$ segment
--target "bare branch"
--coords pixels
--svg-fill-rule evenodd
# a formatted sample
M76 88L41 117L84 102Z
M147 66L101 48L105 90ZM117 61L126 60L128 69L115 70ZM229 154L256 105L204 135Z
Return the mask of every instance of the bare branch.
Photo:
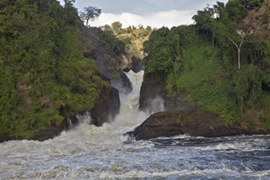
M238 50L239 47L236 43L236 42L231 39L228 35L224 35L237 47Z

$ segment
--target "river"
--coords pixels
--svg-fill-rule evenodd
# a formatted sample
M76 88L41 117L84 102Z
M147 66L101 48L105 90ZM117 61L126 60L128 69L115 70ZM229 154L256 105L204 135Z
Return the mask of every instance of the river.
M138 111L138 103L140 86L142 81L143 71L137 73L129 72L128 75L133 84L133 91L128 95L121 95L121 105L120 112L113 122L105 124L101 127L96 127L89 124L90 118L88 114L84 116L80 117L81 121L80 125L73 129L67 132L63 132L60 136L43 142L26 140L5 142L0 144L0 179L106 179L175 179L192 180L198 179L213 180L217 179L258 180L270 180L270 135L242 136L214 138L192 137L187 135L183 135L171 138L161 138L145 141L131 141L122 135L144 121L149 115Z

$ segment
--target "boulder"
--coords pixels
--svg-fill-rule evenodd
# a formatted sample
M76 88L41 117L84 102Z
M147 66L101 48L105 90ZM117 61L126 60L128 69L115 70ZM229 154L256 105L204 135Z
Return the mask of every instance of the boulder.
M108 86L106 88L106 86L101 89L101 95L96 101L93 108L90 110L91 118L91 123L97 126L103 126L101 125L105 122L108 122L114 118L119 112L120 105L120 101L119 94L118 90L112 87Z
M202 110L198 108L193 109L180 111L162 112L156 113L152 115L141 124L140 126L136 127L132 133L131 132L127 133L137 140L145 140L153 138L162 137L167 137L174 136L182 134L187 134L193 136L215 137L224 136L228 136L246 134L256 134L267 133L263 130L254 129L250 129L240 124L236 123L229 125L226 124L220 120L219 121L218 115L208 111Z
M246 134L263 134L268 132L260 120L261 114L260 110L245 111L242 118L229 125L220 120L218 115L214 113L198 107L196 103L188 101L186 92L181 91L170 97L166 92L166 77L161 73L153 73L151 74L145 74L140 93L139 107L141 111L145 111L153 115L146 120L132 132L128 132L127 135L135 136L133 137L138 140L143 139L148 139L163 136L167 137L182 134L188 134L192 136L204 136L208 137L227 136ZM163 105L163 109L159 108ZM158 111L160 113L153 114Z

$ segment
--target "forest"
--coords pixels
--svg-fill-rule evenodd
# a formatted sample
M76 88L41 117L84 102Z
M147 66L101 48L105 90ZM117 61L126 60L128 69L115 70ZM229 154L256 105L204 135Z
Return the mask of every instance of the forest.
M0 137L9 137L13 139L30 138L41 130L49 126L62 126L63 122L72 116L89 111L100 98L104 87L111 88L109 80L102 75L96 64L97 55L106 56L110 56L111 69L116 76L121 73L115 71L121 71L122 56L132 57L133 55L142 57L143 52L142 45L151 32L151 28L136 27L122 28L121 22L116 22L111 25L99 28L90 26L89 22L101 14L101 9L90 6L85 8L85 11L79 12L74 5L75 0L66 0L62 7L57 0L2 0L0 4L0 90ZM99 52L95 52L100 48Z
M73 6L72 1L67 1L63 8L58 1L52 0L40 1L32 0L2 0L0 4L0 77L0 133L15 137L29 137L37 130L50 124L60 124L65 117L75 112L81 112L92 107L95 100L99 97L100 93L99 89L103 86L109 85L101 77L93 60L86 59L79 49L84 45L80 34L83 28L83 24L78 15L77 9Z
M186 26L184 25L169 29L165 27L154 31L151 35L148 41L144 43L144 48L146 55L145 76L153 74L161 74L166 80L166 93L170 96L174 97L178 92L186 92L188 95L188 100L194 102L200 107L218 114L223 121L229 124L240 120L246 112L254 112L250 114L259 114L259 119L264 123L265 127L270 128L270 73L269 69L270 65L270 40L268 34L269 30L267 26L269 23L269 1L257 0L250 1L240 0L231 0L226 4L218 2L212 7L209 6L193 15L194 24Z
M269 9L269 1L259 0L231 0L226 4L218 2L212 7L208 6L193 16L194 24L175 27L170 29L165 27L158 29L131 26L124 29L119 21L99 28L88 26L89 20L84 13L85 25L73 4L72 0L65 1L65 5L61 6L57 0L1 0L0 5L0 111L0 134L20 138L31 137L37 131L51 124L58 126L65 118L91 109L100 96L102 88L110 86L108 80L102 76L96 65L96 56L90 53L96 48L87 44L87 38L91 37L94 45L102 47L115 58L116 64L121 64L119 57L123 55L130 57L134 55L145 60L145 76L159 74L166 80L166 86L164 90L169 96L173 97L180 92L188 93L188 100L207 110L217 113L223 121L229 124L241 120L244 115L248 113L257 117L270 130L270 68ZM93 41L93 37L99 40L98 42ZM98 14L102 11L98 9Z

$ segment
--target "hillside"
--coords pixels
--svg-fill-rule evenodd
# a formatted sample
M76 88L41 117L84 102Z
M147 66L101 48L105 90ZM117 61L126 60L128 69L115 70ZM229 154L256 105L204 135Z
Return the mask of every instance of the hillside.
M102 32L97 29L85 27L79 17L76 9L73 5L71 1L67 1L63 8L56 0L37 1L27 0L19 0L15 1L3 0L0 4L0 82L0 140L17 139L25 138L34 139L43 139L50 138L58 134L63 130L68 128L73 124L78 123L77 115L91 110L93 117L92 123L99 125L108 120L107 115L112 117L119 111L119 98L118 91L110 85L109 80L112 80L111 76L106 77L106 69L109 65L112 70L108 73L116 76L113 80L122 82L124 77L121 71L122 56L125 52L124 48L121 48L121 42L114 37ZM99 63L105 63L109 63L103 72ZM105 103L109 105L101 105Z
M212 7L208 7L198 12L193 18L195 22L194 25L174 27L172 29L162 28L153 32L148 40L144 45L146 56L145 79L141 92L140 108L145 111L149 110L149 98L154 98L161 96L165 101L165 107L167 111L178 111L183 110L199 112L202 110L206 111L205 114L212 113L217 114L219 121L223 122L228 125L236 124L242 126L238 129L244 128L246 133L259 132L265 132L270 130L270 80L269 76L270 44L270 39L268 35L269 17L269 1L252 1L231 0L226 4L219 2ZM208 124L208 128L216 125ZM250 27L253 27L254 31L250 31ZM239 133L244 131L239 130ZM198 125L198 132L200 128Z
M105 32L109 32L113 33L116 37L117 38L125 44L125 48L127 53L131 55L135 55L140 58L142 59L144 56L143 43L148 40L150 35L152 32L152 28L149 26L146 27L140 26L139 27L131 26L124 28L123 28L121 23L119 22L115 22L110 25L106 25L103 27L102 28Z
M268 38L270 35L270 1L265 1L260 7L256 8L253 10L248 12L248 15L246 16L241 24L241 26L245 27L248 31L252 32L258 36L264 37Z

